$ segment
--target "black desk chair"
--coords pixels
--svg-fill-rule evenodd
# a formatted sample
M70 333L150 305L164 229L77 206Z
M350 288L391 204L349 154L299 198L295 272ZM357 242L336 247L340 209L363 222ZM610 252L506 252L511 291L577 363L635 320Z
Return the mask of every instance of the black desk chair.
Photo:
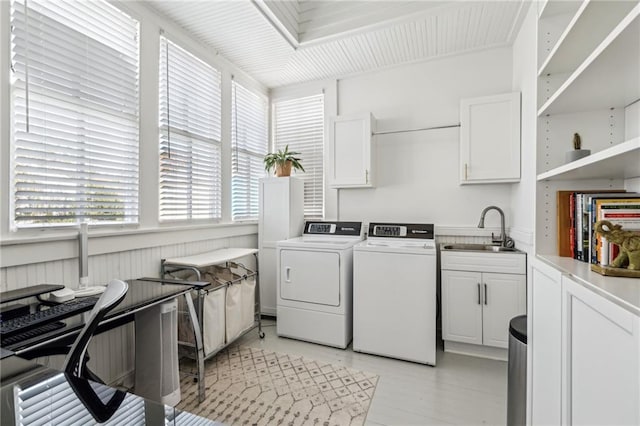
M123 281L114 279L108 284L106 289L94 306L90 313L85 325L72 345L59 347L54 346L50 347L45 347L25 354L26 358L31 359L55 355L67 355L63 365L63 371L71 376L87 378L100 383L104 383L101 379L88 369L86 365L88 361L87 348L92 337L100 322L108 312L118 305L124 298L128 289L128 284Z

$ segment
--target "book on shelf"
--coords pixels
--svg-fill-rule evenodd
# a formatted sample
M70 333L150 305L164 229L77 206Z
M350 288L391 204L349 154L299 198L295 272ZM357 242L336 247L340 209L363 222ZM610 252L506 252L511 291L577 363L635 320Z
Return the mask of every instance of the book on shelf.
M599 196L605 196L616 194L625 193L625 189L617 189L615 190L596 190L580 191L575 193L575 211L576 223L575 227L576 239L575 258L584 262L589 262L590 256L589 212L590 210L589 205L590 197Z
M585 219L582 212L586 212L586 204L588 200L583 196L586 194L616 194L625 193L625 189L615 189L613 190L563 190L557 191L557 245L558 255L583 260L588 262L588 257L584 251L588 246L588 215Z
M571 191L561 190L557 192L557 250L559 256L568 257L574 257L575 253L575 235L574 228L575 222L574 209L575 191Z
M594 222L601 220L606 220L612 223L612 225L620 225L624 230L635 231L640 231L640 194L635 193L635 197L625 198L597 199L594 203ZM619 247L615 244L608 241L605 237L598 235L594 235L594 241L592 245L592 252L591 263L603 266L608 266L617 255L619 251Z
M597 203L602 204L606 203L606 200L611 200L609 204L614 204L625 203L625 199L628 200L640 197L640 194L633 192L627 192L623 193L607 193L587 194L586 197L587 201L585 204L586 211L584 214L584 218L586 221L587 232L585 248L586 254L585 261L591 263L596 263L598 248L594 233L594 225L599 219L596 210Z

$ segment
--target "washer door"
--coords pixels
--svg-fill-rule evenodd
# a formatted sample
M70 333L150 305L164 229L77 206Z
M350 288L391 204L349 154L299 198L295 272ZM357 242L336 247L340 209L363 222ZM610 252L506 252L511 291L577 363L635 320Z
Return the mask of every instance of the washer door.
M333 252L298 250L282 250L280 257L280 298L287 300L334 306L340 306L340 258L339 253Z

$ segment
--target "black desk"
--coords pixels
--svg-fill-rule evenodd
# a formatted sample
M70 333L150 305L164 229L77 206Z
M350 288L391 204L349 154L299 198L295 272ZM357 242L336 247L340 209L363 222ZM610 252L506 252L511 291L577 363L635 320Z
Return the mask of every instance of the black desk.
M104 385L82 379L72 378L60 372L14 356L0 360L0 422L3 426L18 425L28 425L37 421L40 424L97 424L96 412L109 417L104 424L123 425L194 425L213 426L221 424L135 395L119 391ZM120 403L114 403L112 409L104 408L105 404L116 392L120 392L119 398L113 398Z
M134 320L135 313L155 305L164 303L178 297L189 294L191 290L210 284L206 282L189 282L183 281L178 283L174 280L154 280L137 279L128 281L129 288L123 301L110 312L105 317L101 322L96 334L109 330ZM71 343L85 324L85 320L89 313L87 312L75 315L62 320L66 325L62 328L20 342L5 346L2 348L11 351L18 355L52 344Z

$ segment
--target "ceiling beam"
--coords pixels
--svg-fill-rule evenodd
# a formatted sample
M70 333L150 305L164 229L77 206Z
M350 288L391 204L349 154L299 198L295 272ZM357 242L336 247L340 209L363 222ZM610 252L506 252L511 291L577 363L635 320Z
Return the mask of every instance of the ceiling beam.
M251 0L251 2L267 21L287 42L293 49L295 52L301 46L298 40L296 35L291 34L286 27L275 14L265 2L264 0Z

